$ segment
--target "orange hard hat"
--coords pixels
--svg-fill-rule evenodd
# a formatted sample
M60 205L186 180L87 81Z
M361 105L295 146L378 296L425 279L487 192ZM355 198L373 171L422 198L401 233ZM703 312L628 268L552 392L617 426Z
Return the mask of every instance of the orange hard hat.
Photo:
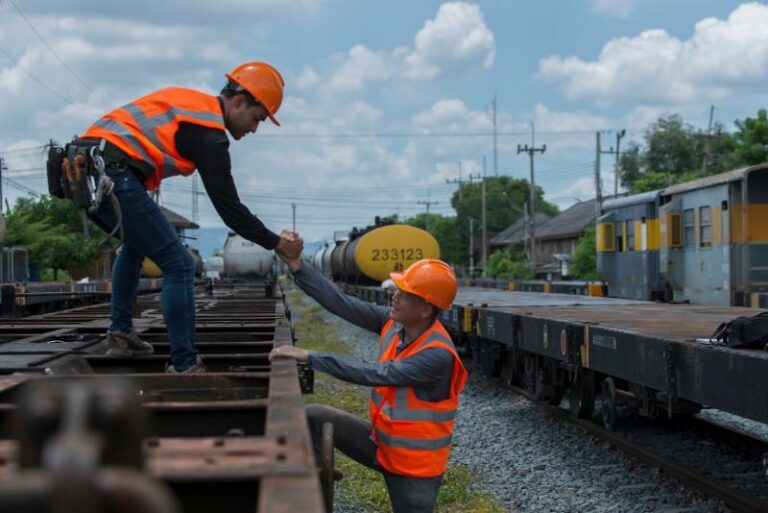
M281 126L274 116L280 108L283 99L284 81L279 72L272 66L266 63L256 61L242 64L238 66L230 73L226 74L226 77L248 93L266 108L269 118L275 125Z
M411 264L403 273L390 273L390 277L398 288L403 291L420 297L431 304L442 310L446 310L451 307L457 292L457 280L453 269L446 263L438 259L423 259Z

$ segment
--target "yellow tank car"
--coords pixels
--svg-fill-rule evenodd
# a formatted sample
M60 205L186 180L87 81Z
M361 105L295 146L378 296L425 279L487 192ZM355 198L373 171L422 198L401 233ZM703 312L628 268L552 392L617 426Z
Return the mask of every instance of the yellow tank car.
M141 276L151 278L157 278L162 276L162 272L155 262L150 259L145 257L142 264L141 272Z
M347 279L351 279L363 276L375 281L381 282L389 278L389 273L402 271L414 262L426 258L440 258L440 248L438 242L429 232L409 225L395 224L376 228L369 231L349 242L344 253L344 274Z

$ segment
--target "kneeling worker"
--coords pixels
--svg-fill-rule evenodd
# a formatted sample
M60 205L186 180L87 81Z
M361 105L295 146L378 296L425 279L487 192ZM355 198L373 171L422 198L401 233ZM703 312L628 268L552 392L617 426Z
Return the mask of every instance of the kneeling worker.
M327 353L283 346L272 351L270 358L285 357L292 358L344 381L372 387L370 403L370 422L351 414L323 405L308 405L306 409L311 434L318 461L322 425L327 422L334 424L334 446L359 463L383 473L395 513L433 511L442 477L447 467L454 424L460 393L467 379L467 373L446 330L437 318L440 311L450 308L457 290L456 274L441 260L427 259L415 262L402 273L391 273L396 288L390 307L371 304L346 295L330 281L309 266L303 267L300 259L286 260L297 285L329 311L358 326L380 334L377 364Z

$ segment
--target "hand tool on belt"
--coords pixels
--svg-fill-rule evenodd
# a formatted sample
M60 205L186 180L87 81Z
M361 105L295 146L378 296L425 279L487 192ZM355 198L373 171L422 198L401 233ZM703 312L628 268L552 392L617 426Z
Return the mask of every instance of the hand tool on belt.
M116 215L117 222L109 237L113 236L119 232L118 238L122 239L122 212L117 198L112 194L115 182L106 174L105 151L109 143L105 140L85 140L76 138L63 148L53 144L49 147L48 176L49 192L54 196L71 199L77 208L84 213L96 214L105 198L109 198ZM112 147L112 155L123 155L116 148ZM113 156L112 160L119 165L125 165Z

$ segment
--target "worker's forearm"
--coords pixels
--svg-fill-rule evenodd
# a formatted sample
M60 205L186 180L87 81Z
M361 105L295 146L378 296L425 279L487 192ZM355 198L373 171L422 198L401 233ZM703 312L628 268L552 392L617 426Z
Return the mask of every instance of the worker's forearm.
M365 386L425 386L440 383L447 373L452 372L452 356L447 352L441 349L427 349L410 358L403 360L371 363L358 359L317 351L309 351L308 363L312 368L328 374L341 380Z
M378 333L389 318L389 308L369 303L347 295L340 290L335 284L308 265L304 265L292 272L295 284L330 312L362 328Z

